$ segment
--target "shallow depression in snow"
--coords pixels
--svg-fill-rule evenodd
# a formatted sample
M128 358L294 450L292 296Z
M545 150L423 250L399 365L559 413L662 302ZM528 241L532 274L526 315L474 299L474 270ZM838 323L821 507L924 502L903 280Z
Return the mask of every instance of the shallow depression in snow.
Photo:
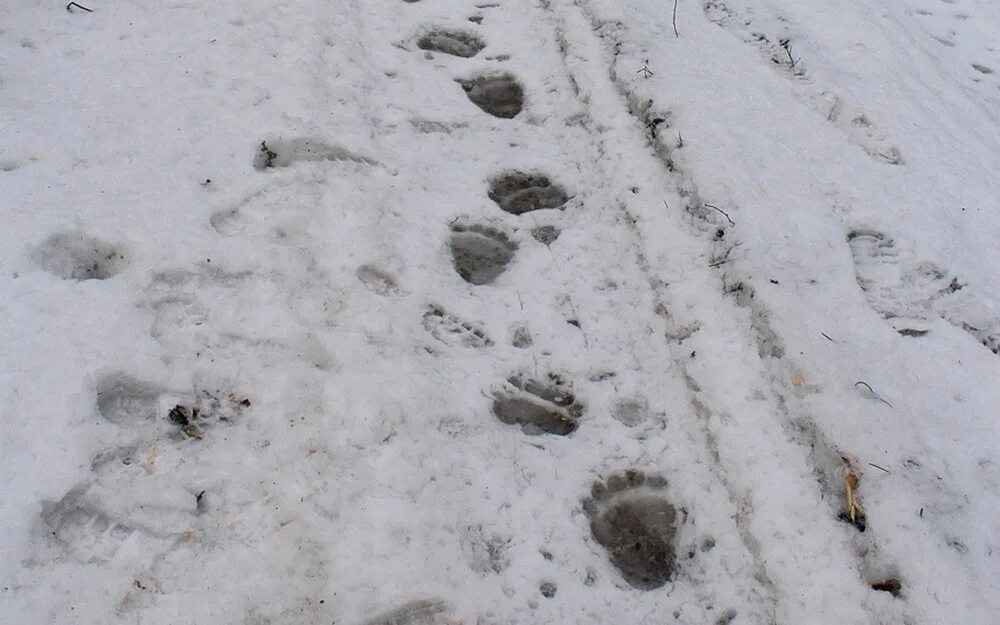
M511 119L515 117L522 111L524 104L524 90L520 82L512 74L506 73L498 75L485 75L470 79L458 81L468 96L469 100L485 112L498 118Z
M127 265L126 253L124 247L86 234L74 232L66 232L52 235L36 248L32 255L40 267L60 278L76 280L103 280L113 277L125 269Z
M633 470L613 475L604 482L594 483L590 499L583 504L591 522L593 538L606 549L612 562L629 584L639 589L650 590L661 587L674 576L676 565L676 540L677 510L665 497L666 482L661 478Z
M516 215L520 215L537 210L562 208L569 198L565 191L558 185L552 183L546 175L516 171L509 171L495 177L490 182L489 196L503 211Z
M468 226L460 225L453 225L449 243L455 269L464 280L474 285L485 285L491 283L506 270L509 263L513 260L517 247L503 232L490 227L473 224Z
M478 36L464 31L444 30L433 30L421 36L417 42L417 46L423 50L441 53L466 58L474 57L485 48L485 44Z

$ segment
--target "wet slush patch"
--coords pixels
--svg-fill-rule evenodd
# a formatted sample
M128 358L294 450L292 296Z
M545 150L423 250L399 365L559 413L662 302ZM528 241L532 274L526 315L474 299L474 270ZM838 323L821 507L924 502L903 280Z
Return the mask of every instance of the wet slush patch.
M506 270L517 249L517 245L509 240L506 234L490 227L477 225L454 225L451 230L450 245L454 266L458 274L467 282L474 285L483 285L491 283Z
M485 112L498 118L511 119L517 116L523 110L524 96L524 91L519 81L510 73L488 76L484 75L471 79L458 81L466 93L470 101Z
M473 34L461 31L449 30L433 30L421 36L416 43L419 49L466 58L474 57L485 48L486 44L480 38Z
M552 183L547 176L535 173L527 173L519 171L510 171L495 177L490 182L489 196L504 211L515 215L519 215L536 210L549 209L557 209L563 207L569 198L565 191L558 185Z
M664 496L665 480L633 469L611 476L604 482L596 482L592 488L591 497L584 502L584 509L589 517L592 534L595 540L607 550L610 560L630 585L638 589L650 590L662 587L673 577L676 567L676 536L677 510Z

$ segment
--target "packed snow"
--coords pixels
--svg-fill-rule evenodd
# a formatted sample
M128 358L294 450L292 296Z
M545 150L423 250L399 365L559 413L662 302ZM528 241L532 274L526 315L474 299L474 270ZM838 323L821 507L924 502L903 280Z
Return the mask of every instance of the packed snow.
M992 625L1000 612L1000 225L1000 10L989 0L287 0L272 2L87 0L67 5L12 0L0 6L0 197L5 225L0 230L0 624L352 625L679 624L688 625Z

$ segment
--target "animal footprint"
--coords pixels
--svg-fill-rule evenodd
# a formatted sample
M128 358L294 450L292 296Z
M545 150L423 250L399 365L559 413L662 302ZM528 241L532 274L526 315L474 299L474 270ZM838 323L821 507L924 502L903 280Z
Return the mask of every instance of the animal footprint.
M512 346L520 349L524 349L533 346L534 340L530 330L527 326L520 325L512 328L510 332L510 341Z
M535 240L544 245L549 246L558 238L561 232L557 227L548 225L550 226L541 226L531 229L530 233Z
M849 110L849 107L845 107L840 99L834 95L827 99L833 101L827 118L837 125L849 135L853 141L870 155L888 164L897 165L903 164L903 159L899 150L888 143L888 136L874 125L865 113L855 110Z
M417 45L420 49L466 58L470 58L475 56L484 49L486 44L477 36L467 32L447 30L433 30L418 38Z
M956 279L948 277L944 271L929 263L904 262L893 240L881 232L864 229L850 232L847 239L855 263L856 277L870 304L886 318L911 318L924 319L933 311L931 305L934 299L959 290L964 287Z
M459 345L477 348L493 346L493 342L482 329L451 314L437 306L430 306L423 316L423 326L434 338L448 345Z
M489 76L485 75L471 79L458 81L471 101L482 110L498 118L511 119L517 116L523 108L524 96L523 88L517 79L509 73Z
M382 296L395 295L399 294L399 288L395 279L389 274L372 265L366 264L358 268L356 272L357 277L365 286L370 291Z
M510 561L508 553L511 542L511 538L493 534L486 535L481 525L465 527L461 537L462 551L468 565L473 571L481 574L500 573L510 565Z
M81 233L55 233L34 249L33 259L41 268L58 277L69 280L104 280L112 277L124 270L127 265L125 252L122 247Z
M645 398L641 396L633 399L625 399L615 402L612 407L610 413L614 419L629 427L634 427L640 424L649 418L650 410L648 402Z
M854 261L857 281L872 308L892 323L895 329L903 336L922 336L928 333L927 322L937 316L964 330L995 353L1000 353L1000 322L989 307L978 303L966 293L958 294L967 286L952 275L932 262L917 262L901 252L894 241L884 233L869 229L855 229L846 237Z
M553 184L546 176L539 174L533 174L516 171L510 171L491 179L488 195L504 211L515 215L519 215L532 211L543 209L554 209L563 207L569 198L565 191L558 185Z
M611 561L629 584L638 589L651 590L662 586L673 577L676 567L676 536L677 510L664 496L665 481L660 477L647 476L640 471L631 470L610 476L605 483L598 482L593 485L591 495L583 504L590 521L593 538L607 550Z
M468 226L454 225L450 239L450 245L455 269L464 280L474 285L483 285L491 283L504 272L514 256L517 246L504 233L486 226L472 225Z
M523 432L530 435L539 435L544 433L564 436L570 434L576 430L584 410L558 375L550 374L546 383L518 376L511 377L507 381L511 388L495 394L492 409L493 413L502 423L520 426Z
M122 543L132 535L136 529L116 521L96 502L87 497L87 486L81 486L69 491L60 501L43 503L42 520L55 539L68 551L85 562L105 562L113 558Z
M124 374L119 373L105 376L97 383L97 404L99 412L107 421L123 426L155 422L160 394L160 390L150 384Z

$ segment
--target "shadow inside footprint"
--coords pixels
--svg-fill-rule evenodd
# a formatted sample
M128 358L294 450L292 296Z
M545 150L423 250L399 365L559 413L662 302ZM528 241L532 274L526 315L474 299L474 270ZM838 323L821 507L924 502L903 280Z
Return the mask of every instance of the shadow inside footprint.
M157 405L160 394L159 390L150 384L124 374L112 374L101 379L97 386L97 404L100 415L111 423L124 426L151 422L156 419Z
M491 283L504 272L514 256L517 246L503 233L490 227L475 225L453 225L450 243L454 266L458 274L467 282L474 285L483 285Z
M605 483L598 482L593 485L591 497L584 502L584 508L591 521L590 525L594 539L607 550L611 561L630 585L638 589L651 590L662 586L673 577L676 566L676 533L677 509L662 495L667 483L661 478L646 475L636 469L610 476Z
M562 208L569 198L565 191L558 185L553 184L546 176L539 174L533 174L517 171L511 171L495 177L490 182L489 196L503 211L516 215L520 215L534 210Z
M467 80L458 80L470 100L482 110L498 118L511 119L517 116L523 108L524 94L523 87L512 74L501 74L492 76L480 76L476 78Z
M120 246L80 233L58 233L52 235L36 248L32 255L33 260L43 269L60 278L70 280L104 280L112 277L123 271L127 264L124 249Z
M417 42L417 46L423 50L435 52L466 58L474 57L485 48L485 43L478 37L467 32L448 30L433 30L420 37Z
M376 294L384 296L394 295L398 295L400 292L397 282L393 276L373 265L366 264L359 267L356 271L356 275L368 290Z
M563 436L571 434L577 429L584 409L558 376L550 375L547 383L517 376L509 377L508 382L514 389L495 393L492 408L494 416L504 424L520 426L523 432L530 435L551 434Z

